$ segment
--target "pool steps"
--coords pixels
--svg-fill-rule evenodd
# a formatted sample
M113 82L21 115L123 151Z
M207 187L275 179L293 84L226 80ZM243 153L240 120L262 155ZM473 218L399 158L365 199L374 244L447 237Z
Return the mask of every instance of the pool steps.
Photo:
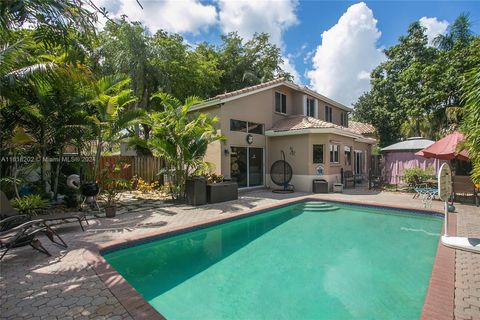
M317 212L330 211L338 210L340 208L336 206L329 203L321 202L307 202L297 206L296 209L307 211L313 211Z

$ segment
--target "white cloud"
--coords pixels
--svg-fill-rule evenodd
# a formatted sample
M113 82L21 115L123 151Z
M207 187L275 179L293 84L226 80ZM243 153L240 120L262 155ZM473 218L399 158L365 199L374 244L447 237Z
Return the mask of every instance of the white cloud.
M363 1L349 7L334 26L322 33L322 43L317 48L313 60L313 69L307 72L311 87L318 92L347 105L354 103L360 95L369 90L370 86L369 79L369 74L385 57L381 49L377 47L377 42L382 33L377 29L377 21L374 17L372 12Z
M300 75L293 64L291 62L288 57L283 57L283 62L281 66L283 70L289 73L293 76L293 81L297 83L297 84L301 84L301 79Z
M446 20L440 21L435 17L430 18L428 17L423 17L419 19L419 21L422 26L426 28L426 34L428 38L429 45L433 45L433 41L436 36L445 33L447 29L449 24Z
M315 50L311 50L306 53L303 59L304 64L308 64L311 60L311 59L313 56L316 50L314 49Z
M219 0L219 18L221 29L225 33L237 31L242 38L250 38L256 32L265 32L270 34L272 42L279 46L282 46L282 32L297 23L297 18L295 13L298 3L296 0L287 0L283 1L267 0L260 1L252 0L238 0L234 1L224 0Z
M227 33L235 31L244 39L249 39L256 33L264 32L270 34L270 41L281 48L284 52L284 44L282 38L283 32L292 26L298 23L296 12L298 4L298 0L285 0L281 1L275 0L218 0L219 12L219 19L220 27L223 33ZM284 62L281 68L291 74L297 82L301 80L300 76L291 60L288 56L283 55Z
M112 2L109 0L93 0L99 6L106 7L112 17L118 17L124 14L127 15L130 21L141 21L153 33L160 29L170 32L181 33L191 33L196 34L217 23L217 11L214 5L203 4L198 0L166 0L162 1L148 0L142 0L141 2L143 9L139 6L135 0L116 0Z

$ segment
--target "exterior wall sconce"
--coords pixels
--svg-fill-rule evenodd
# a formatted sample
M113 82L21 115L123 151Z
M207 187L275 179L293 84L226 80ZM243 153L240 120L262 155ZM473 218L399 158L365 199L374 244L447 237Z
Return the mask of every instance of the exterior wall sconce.
M230 151L228 149L224 149L224 154L227 158L230 154Z

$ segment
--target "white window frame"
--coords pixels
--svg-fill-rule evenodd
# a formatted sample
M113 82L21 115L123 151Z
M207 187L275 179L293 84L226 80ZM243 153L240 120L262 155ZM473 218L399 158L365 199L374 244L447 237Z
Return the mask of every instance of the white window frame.
M317 118L318 118L318 100L312 97L305 95L303 97L303 115L310 117ZM309 105L309 103L313 103L313 106ZM314 113L310 113L310 111L314 111L312 112ZM313 110L311 108L309 107L313 107Z
M329 162L335 164L339 164L340 162L340 144L330 143L329 148ZM333 162L332 159L332 151L333 153ZM335 154L336 152L336 156L335 158Z
M325 108L325 121L328 122L332 123L333 121L333 108L329 106L326 105ZM326 111L329 110L329 112Z
M341 126L346 127L348 127L348 112L342 112L341 115Z
M346 166L352 166L352 161L353 147L346 145L345 144L343 149L344 151L344 162ZM349 158L346 156L347 150L348 148ZM347 159L351 160L350 161L350 163L347 163Z
M279 91L275 91L274 98L274 108L276 113L285 114L287 114L287 100L286 102L287 95L284 93ZM278 93L280 96L280 110L279 112L276 108L276 98ZM285 96L285 104L283 107L282 102L283 102L282 95ZM284 111L282 110L285 109Z

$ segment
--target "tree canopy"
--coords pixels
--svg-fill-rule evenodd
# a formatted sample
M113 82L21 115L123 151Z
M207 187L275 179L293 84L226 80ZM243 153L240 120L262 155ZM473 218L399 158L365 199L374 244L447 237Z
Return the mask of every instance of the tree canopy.
M467 14L462 14L454 22L445 35L438 36L434 42L437 46L429 46L424 28L417 22L412 23L409 27L406 34L400 37L398 43L385 50L387 60L375 68L371 74L371 90L360 97L354 105L355 109L353 115L355 119L373 124L377 129L380 139L380 145L385 146L405 138L415 136L421 136L435 140L459 128L462 118L464 105L462 98L462 82L468 71L474 66L474 55L472 51L478 44L474 41L475 37L470 30L470 22Z

